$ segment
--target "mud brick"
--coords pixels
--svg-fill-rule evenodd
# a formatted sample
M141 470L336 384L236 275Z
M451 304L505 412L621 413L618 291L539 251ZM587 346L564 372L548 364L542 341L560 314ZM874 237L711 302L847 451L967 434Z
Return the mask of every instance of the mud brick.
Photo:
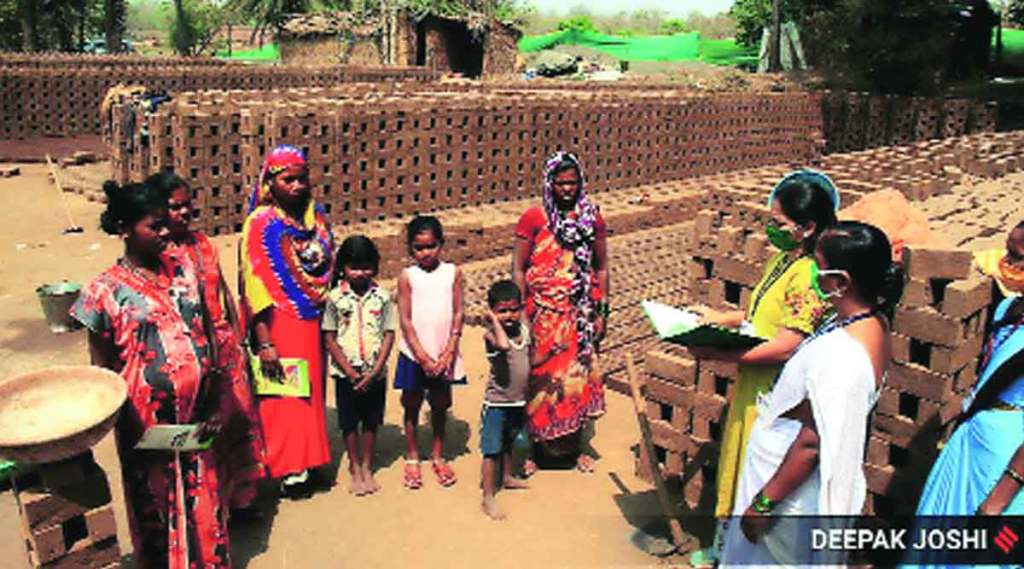
M121 556L116 537L96 543L89 543L81 542L75 545L65 556L43 566L46 569L79 569L108 566L118 564Z
M864 465L864 472L866 479L868 490L873 493L884 495L889 493L895 474L895 469L889 465L877 465L868 463Z
M703 371L705 370L719 376L731 378L736 378L738 373L738 365L734 363L715 360L701 360L699 363L699 369Z
M906 418L918 425L922 425L931 421L940 414L942 403L927 399L913 393L893 388L885 387L880 395L876 411L881 414L902 417Z
M75 517L61 523L47 527L28 531L28 544L35 560L44 565L70 554L69 547L93 545L113 537L116 541L116 526L113 508L110 504Z
M887 384L891 389L934 401L942 401L948 395L952 393L953 385L953 377L934 373L920 365L909 363L898 363L891 367Z
M984 342L983 336L977 335L964 340L957 348L932 347L931 354L930 369L936 372L946 374L954 374L966 367L972 367L978 358Z
M954 281L946 287L941 307L941 313L956 318L964 318L976 313L987 306L991 301L991 280L986 278L974 278L966 280Z
M650 376L645 382L645 396L649 399L662 403L678 407L687 406L692 400L694 388L686 388L670 383L664 382Z
M931 308L915 308L897 307L894 322L894 329L901 334L915 338L923 341L948 347L956 347L963 339L975 335L975 323L948 317Z
M954 388L955 392L963 393L972 389L978 380L976 366L972 364L969 364L957 372L954 379Z
M723 254L736 255L742 253L744 241L744 232L742 228L738 227L724 227L718 231L717 250Z
M900 302L901 305L912 307L918 307L931 306L933 303L932 290L928 281L916 279L908 279L905 284Z
M696 384L696 362L689 358L673 355L660 351L649 351L645 356L644 364L646 373L666 382L682 386L692 386Z
M698 212L694 229L695 234L699 236L705 236L711 234L714 230L718 223L719 213L714 210L706 209Z
M870 428L871 433L885 436L894 442L904 446L909 445L915 436L919 435L920 427L914 424L913 420L897 415L888 415L880 413L875 413L872 418Z
M725 396L709 393L693 392L691 407L694 416L719 421L723 420L726 409L728 405L728 401Z
M59 489L51 492L38 486L19 491L16 497L23 517L30 528L44 527L55 524L59 524L73 517L107 504L112 500L107 480L102 471L97 467L84 483Z
M715 264L716 277L748 287L754 287L760 278L761 274L760 267L754 262L726 256L718 259Z
M651 431L654 444L667 450L677 452L687 452L691 447L688 436L672 428L668 422L658 419L652 419L650 422Z
M947 249L907 245L903 251L903 263L905 271L910 278L922 280L935 278L950 279L966 279L971 275L972 255L968 250Z
M766 236L756 233L748 236L744 244L743 256L749 261L759 265L765 261L769 255L769 243Z

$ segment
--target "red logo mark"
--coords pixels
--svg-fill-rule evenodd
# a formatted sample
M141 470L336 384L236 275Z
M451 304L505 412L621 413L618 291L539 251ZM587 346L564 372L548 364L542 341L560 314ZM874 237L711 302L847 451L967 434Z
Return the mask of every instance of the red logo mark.
M997 546L1007 555L1015 546L1019 540L1018 535L1008 526L1003 526L1002 528L996 536L994 540Z

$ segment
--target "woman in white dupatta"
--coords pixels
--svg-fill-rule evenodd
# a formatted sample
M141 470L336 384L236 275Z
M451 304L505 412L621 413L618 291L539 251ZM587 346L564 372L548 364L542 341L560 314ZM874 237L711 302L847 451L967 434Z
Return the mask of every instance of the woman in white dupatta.
M809 520L792 516L852 516L861 514L866 494L866 483L862 468L869 415L876 402L890 357L888 314L899 298L902 288L902 274L891 262L890 244L884 233L873 226L857 222L841 222L820 235L815 254L819 270L813 286L834 306L836 316L805 341L783 368L771 392L758 402L758 416L748 444L733 516L739 519L728 527L721 565L786 565L842 563L841 559L811 552Z

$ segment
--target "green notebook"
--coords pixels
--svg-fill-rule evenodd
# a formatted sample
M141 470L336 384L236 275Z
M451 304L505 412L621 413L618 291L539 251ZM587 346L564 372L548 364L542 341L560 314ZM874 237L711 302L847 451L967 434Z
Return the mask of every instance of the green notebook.
M700 323L700 318L698 314L653 301L642 301L641 305L653 328L661 340L685 346L700 347L710 347L722 349L740 349L753 347L766 340L747 332Z
M256 394L262 396L310 397L310 381L307 360L299 358L281 358L280 361L285 374L284 380L276 380L265 377L262 371L259 357L251 356L251 368L253 376L253 382Z

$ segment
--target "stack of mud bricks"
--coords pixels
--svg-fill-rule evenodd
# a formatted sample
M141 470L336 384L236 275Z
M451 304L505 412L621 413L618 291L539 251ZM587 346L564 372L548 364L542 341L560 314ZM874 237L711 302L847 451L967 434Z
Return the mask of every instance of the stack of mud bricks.
M952 99L886 96L836 91L825 94L822 98L822 109L827 153L856 151L890 145L905 145L913 142L996 130L997 103L972 101L965 99Z
M599 192L781 162L805 162L817 156L820 131L815 96L803 94L684 97L660 93L598 94L584 98L562 94L504 93L382 90L382 94L336 90L291 90L270 101L263 92L198 93L180 97L148 117L138 116L137 126L154 120L170 127L174 146L149 146L149 157L129 155L125 147L111 146L115 173L136 181L152 171L152 165L169 163L197 189L203 187L235 188L240 173L244 192L227 191L227 202L228 219L207 211L207 227L233 232L240 220L229 218L258 176L262 155L280 142L296 145L308 152L314 192L332 222L343 226L439 210L499 203L536 196L543 159L557 148L574 148L584 159L589 190ZM202 125L218 125L219 141L193 141L192 136L210 136ZM229 159L228 167L214 162L212 144ZM114 105L115 125L132 110Z
M37 136L60 137L102 133L102 119L99 115L100 104L109 89L117 84L142 85L151 90L161 90L173 93L192 90L221 89L257 89L270 90L294 87L321 87L356 82L427 81L436 80L436 74L424 68L340 66L307 67L299 66L256 67L201 58L149 58L133 56L0 56L0 138L13 139Z
M868 511L882 517L912 514L929 471L938 453L937 445L948 434L950 421L960 414L964 397L974 385L991 301L992 281L973 272L970 252L964 250L909 247L904 252L904 266L907 279L904 294L893 321L893 360L870 426L865 469L869 489Z
M110 568L119 567L121 558L109 486L105 474L93 460L91 452L60 463L41 465L36 473L16 479L16 497L29 562L32 567L52 569Z

